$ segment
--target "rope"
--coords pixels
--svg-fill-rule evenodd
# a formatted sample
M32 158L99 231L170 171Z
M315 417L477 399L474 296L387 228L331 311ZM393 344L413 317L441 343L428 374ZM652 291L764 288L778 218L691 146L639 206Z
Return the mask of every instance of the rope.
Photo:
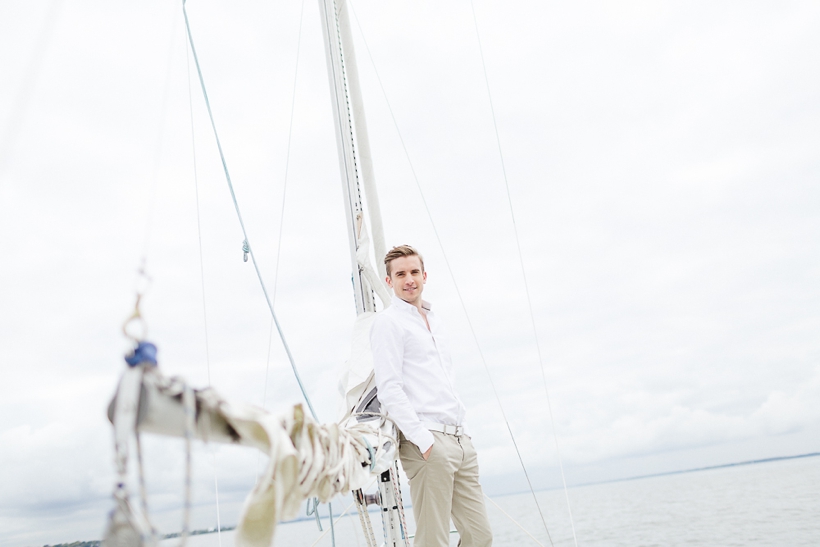
M160 160L163 146L164 131L170 85L170 76L174 58L173 37L173 31L169 42L168 63L166 68L158 133L157 144L154 154L151 185L142 254L136 283L137 287L137 298L134 313L123 326L123 333L128 337L132 338L127 329L128 324L133 320L140 320L143 324L143 336L147 333L139 309L140 300L151 281L146 272L146 264L151 233L152 222L155 209L155 199ZM139 432L135 430L135 435L138 469L138 479L142 510L146 521L148 521L149 511L141 442ZM59 7L59 2L52 5L53 12L49 14L50 19L56 12L55 7ZM152 524L151 533L156 534ZM52 22L48 20L47 27L51 26ZM145 287L139 288L141 283L145 283Z
M484 497L489 501L500 511L523 531L532 538L535 543L542 547L544 545L528 531L519 523L514 519L506 512L493 500L488 496L484 493Z
M332 509L332 503L328 501L329 514L329 518L331 533L331 543L333 547L337 546L336 545L335 528L333 520Z
M226 179L241 228L244 236L243 247L243 259L246 263L249 255L253 264L271 314L273 322L278 332L300 389L313 418L318 421L317 414L305 389L295 364L293 357L275 313L273 303L269 295L250 244L234 190L214 119L203 76L194 43L186 7L186 0L183 0L183 10L187 34L208 113ZM290 145L292 130L293 108L295 97L296 76L295 74L288 145L288 159L290 152ZM335 533L332 518L332 506L331 511L331 529L333 533L333 545L335 545ZM304 0L300 14L300 30L299 35L301 38L302 17ZM266 364L266 377L264 398L266 398L268 366ZM279 249L281 249L281 217L280 220L280 242ZM215 473L215 482L218 498L218 486ZM279 259L277 251L277 275ZM219 529L219 513L217 504L218 524ZM298 45L297 47L297 71L298 67ZM285 202L283 196L283 211Z
M319 531L323 531L318 511L319 501L317 497L308 498L306 502L305 512L306 516L315 516L315 520Z
M406 522L402 497L401 493L400 482L398 475L398 470L395 461L390 470L390 475L396 498L397 498L397 505L402 527L402 536L406 536L409 532Z
M521 247L504 159L491 92L481 40L474 7L473 0L470 0L471 11L476 34L486 88L492 117L493 125L504 182L515 237L517 252L521 269L528 306L533 335L535 340L546 401L548 408L550 422L564 490L575 546L578 546L565 475L563 467L551 404L543 359L535 321L533 307Z
M201 218L199 200L197 160L193 111L190 72L190 56L186 47L186 61L188 80L189 113L190 117L191 135L194 181L196 202L198 245L200 269L201 290L203 307L204 334L205 338L206 360L208 383L209 388L211 384L209 343L208 332L204 268L202 241Z
M292 132L295 104L295 94L296 90L300 55L300 50L304 5L304 0L302 0L301 5L298 31L295 66L290 114L284 179L278 236L277 250L274 271L272 298L272 303L275 307L277 293L278 279L284 222L289 165L292 137ZM274 327L273 321L271 321L267 360L266 361L265 380L263 396L263 409L266 405L266 401L273 329Z
M334 522L332 516L332 512L330 516L331 523L331 527L323 532L314 542L310 547L315 547L321 539L325 537L329 531L333 529L333 524ZM335 523L338 523L347 513L350 509L355 503L355 501L349 504L345 509L343 513L335 520Z
M354 499L354 503L356 506L366 543L368 547L377 547L377 545L371 522L364 499L364 493L362 489L360 489L353 492Z
M248 251L267 303L274 323L276 327L294 374L303 396L313 417L318 421L317 416L299 375L295 362L281 327L276 316L273 306L250 243L236 197L214 119L203 76L193 40L186 7L186 0L183 0L183 11L188 39L195 64L201 88L223 168L227 183Z
M216 504L217 528L218 543L219 547L222 547L221 534L221 523L220 512L219 499L218 480L217 473L216 452L212 449L212 461L214 469L214 477Z
M191 131L192 152L195 193L196 201L198 242L202 299L207 372L208 386L211 387L210 355L208 329L205 284L203 250L202 245L201 216L199 202L197 161L191 86L190 69L190 55L186 47L186 60L188 88L189 108ZM217 532L219 547L222 547L221 534L220 509L218 487L218 481L215 449L211 447L215 486L215 497L217 517Z
M348 505L335 521L332 518L332 513L331 516L331 524L337 524L348 512L353 506L357 504L354 497L354 501ZM329 528L315 540L311 547L315 547L321 540L330 530ZM375 482L376 478L374 477L371 481L363 490L369 489ZM370 532L372 536L372 528ZM374 545L376 544L374 539Z
M187 541L190 530L191 498L192 486L192 464L191 451L193 436L194 438L196 404L195 399L195 395L190 386L185 385L182 396L183 406L185 414L185 436L186 458L185 491L185 501L183 517L183 527L179 547L184 547Z
M384 97L417 188L437 241L442 251L446 267L450 276L453 281L457 296L465 315L468 325L477 348L484 368L489 380L500 411L505 423L523 471L551 545L553 544L542 510L536 496L522 457L505 412L498 392L491 375L477 336L451 266L422 189L417 175L388 98L360 24L355 13L352 2L350 2L351 9L362 37L363 41Z
M164 85L161 106L157 139L157 145L154 153L149 194L148 213L146 221L141 262L141 268L145 270L152 234L153 221L156 210L156 198L159 173L165 135L165 122L167 116L171 77L176 48L175 47L174 32L170 32L168 48L168 63L166 68ZM176 28L178 14L175 10L172 28Z
M142 511L147 523L149 516L149 512L147 490L145 477L140 434L135 427L134 431L137 457L138 473L138 481L140 493ZM156 533L152 523L151 526L151 530L154 535Z

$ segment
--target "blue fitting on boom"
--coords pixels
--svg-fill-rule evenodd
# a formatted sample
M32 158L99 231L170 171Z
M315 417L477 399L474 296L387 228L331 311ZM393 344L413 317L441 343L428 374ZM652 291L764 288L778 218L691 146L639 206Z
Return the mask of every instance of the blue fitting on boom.
M128 365L132 367L145 363L157 366L157 361L156 357L157 353L157 347L153 344L149 342L139 342L137 346L132 353L126 356L125 360Z

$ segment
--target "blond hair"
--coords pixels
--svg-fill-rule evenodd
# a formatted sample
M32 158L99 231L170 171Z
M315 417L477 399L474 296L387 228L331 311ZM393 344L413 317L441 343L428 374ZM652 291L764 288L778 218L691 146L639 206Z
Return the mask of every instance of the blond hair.
M423 258L418 251L411 246L407 245L400 245L395 247L394 247L385 255L384 262L386 269L387 276L391 277L391 264L393 260L401 257L418 256L422 269L424 272L424 262Z

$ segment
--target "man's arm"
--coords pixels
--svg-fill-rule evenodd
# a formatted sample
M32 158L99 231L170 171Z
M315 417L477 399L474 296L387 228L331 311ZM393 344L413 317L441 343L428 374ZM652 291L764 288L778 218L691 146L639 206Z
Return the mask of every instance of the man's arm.
M403 367L403 330L390 317L380 314L375 320L371 329L371 345L374 361L374 368L379 401L406 438L418 446L427 460L434 441L434 436L423 426L405 393L402 373Z

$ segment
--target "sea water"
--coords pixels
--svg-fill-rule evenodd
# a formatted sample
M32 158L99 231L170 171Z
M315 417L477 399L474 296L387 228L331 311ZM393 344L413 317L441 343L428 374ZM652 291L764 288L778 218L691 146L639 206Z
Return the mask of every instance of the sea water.
M568 493L578 545L588 547L649 546L699 546L729 547L738 546L820 546L820 457L808 457L569 488ZM546 530L530 492L494 497L487 509L493 530L495 546L543 545L570 546L574 544L565 494L562 490L536 492L537 498L546 522ZM315 522L301 521L282 524L278 527L274 545L282 547L319 545L331 546L330 533L321 538ZM335 526L337 546L366 546L354 508L351 516L342 518ZM220 547L220 540L216 533L189 538L188 547ZM379 545L383 542L378 513L370 513ZM221 547L232 547L234 531L221 533ZM406 514L411 534L415 527L410 509ZM162 547L173 547L179 540L165 540ZM450 545L455 546L458 540L457 534L452 534ZM326 531L328 520L323 520Z

